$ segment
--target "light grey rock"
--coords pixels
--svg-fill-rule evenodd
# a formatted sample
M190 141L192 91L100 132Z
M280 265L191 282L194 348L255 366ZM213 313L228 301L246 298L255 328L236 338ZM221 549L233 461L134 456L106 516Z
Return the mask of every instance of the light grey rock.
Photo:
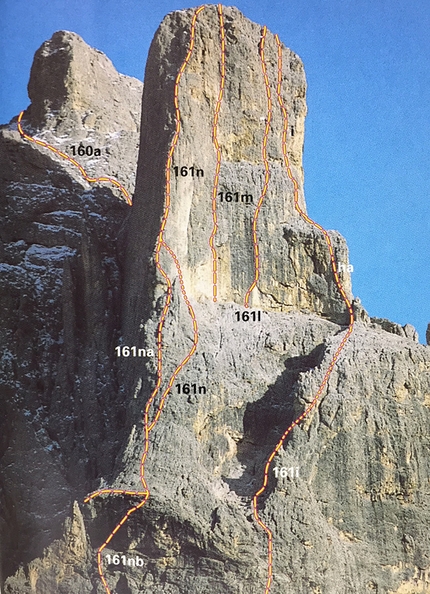
M252 195L253 203L222 203L218 197L217 213L219 229L215 239L219 272L218 294L220 302L243 303L244 295L254 279L254 259L251 221L264 184L262 145L268 106L259 50L261 27L245 18L236 8L224 8L226 35L226 81L218 127L218 139L222 152L221 168L218 191ZM179 258L189 295L198 301L212 300L213 292L212 255L208 242L213 228L211 202L216 163L216 154L212 138L213 121L220 82L219 64L220 56L219 24L216 6L207 6L199 16L196 27L194 49L180 82L178 101L181 117L181 131L173 157L170 213L164 239ZM273 118L267 149L270 172L270 181L257 224L260 255L260 281L251 296L251 306L274 311L298 310L318 313L334 321L345 323L348 314L335 285L328 251L323 237L304 221L294 207L293 186L283 165L282 146L282 113L277 101L277 47L273 33L268 32L265 49L273 107ZM140 291L135 282L148 267L160 227L165 204L165 166L175 127L174 86L176 75L185 59L192 11L186 10L168 14L156 33L149 52L142 103L142 122L136 191L130 228L125 295L125 333L128 337L140 323L139 316L149 293ZM283 45L283 99L289 114L289 125L294 128L294 137L289 133L287 145L293 173L303 188L302 156L304 129L306 83L302 62L298 56ZM346 293L351 297L350 274L347 270L348 252L344 239L336 232L331 232L337 262L344 265L345 271L340 273ZM143 274L143 278L153 287L152 298L163 290L162 277ZM173 170L185 166L203 170L204 176L176 176ZM175 264L162 253L161 264L169 275L175 275ZM301 189L299 199L302 210L306 209Z
M86 482L112 468L121 432L121 404L116 398L114 347L120 314L121 252L118 239L128 208L111 187L87 184L72 166L47 149L22 139L13 122L0 128L0 212L1 220L0 263L0 367L1 371L0 406L1 461L0 510L5 521L1 523L0 552L4 575L11 576L22 562L29 562L42 555L43 549L60 537L73 500L81 500L87 491ZM31 97L36 107L31 126L27 118L30 107L22 123L26 132L43 136L59 148L79 143L83 138L73 106L76 97L88 93L87 64L93 60L92 74L96 80L102 71L109 81L112 77L103 67L111 63L73 34L56 34L37 54L33 78L44 72L45 78L41 86L32 85ZM118 111L134 108L136 121L139 101L137 81L116 75L121 103L117 105ZM109 120L109 108L114 122L115 103L108 85L102 88L105 121ZM65 90L53 108L50 94L62 82ZM116 155L128 167L129 150ZM57 592L54 587L37 586L37 591ZM24 585L20 582L12 591L24 592ZM111 126L108 133L102 131L106 139L116 131ZM48 127L38 131L36 124ZM81 76L76 75L81 64ZM88 592L88 585L80 590Z
M108 176L116 178L132 194L134 189L136 161L139 141L142 82L117 72L112 63L103 53L87 45L78 34L67 31L58 31L36 51L31 71L28 90L31 103L24 115L23 124L28 134L33 135L72 156L72 145L77 152L80 145L101 150L101 156L75 155L76 160L84 167L90 177ZM52 153L51 157L67 168L79 183L83 182L80 172L71 165L65 164L61 158ZM112 187L115 195L122 197L116 188Z
M143 443L142 413L157 380L155 358L116 358L113 349L118 344L156 350L157 325L165 302L165 285L154 269L154 248L164 204L164 168L174 129L173 82L186 53L192 10L168 14L155 36L147 64L142 113L142 131L135 201L129 222L125 206L110 189L90 189L58 159L22 141L12 126L3 128L0 149L5 180L0 187L2 218L2 341L6 389L1 393L3 416L0 422L2 469L0 530L6 594L104 594L96 563L97 550L121 518L140 500L133 497L104 496L82 506L84 495L100 487L140 489L140 465ZM172 208L165 236L183 264L184 280L200 331L197 351L177 377L152 436L145 471L151 495L146 505L132 516L103 552L142 559L143 566L103 566L112 592L127 594L150 591L156 594L261 594L267 574L267 538L252 518L251 499L262 482L265 461L287 427L310 404L345 333L345 308L332 279L325 241L294 212L291 188L282 168L279 140L280 114L275 114L269 148L272 186L258 225L262 258L260 281L252 303L261 313L261 322L236 320L253 269L249 225L253 206L244 204L242 211L219 210L220 301L213 304L209 249L211 184L215 165L210 126L219 84L217 7L207 6L198 18L195 51L181 83L179 98L183 119L176 164L204 168L205 177L172 186ZM354 330L312 414L290 434L272 466L299 469L291 479L270 473L267 494L259 500L260 514L274 536L274 580L271 593L312 594L412 594L429 591L429 520L430 350L417 342L413 328L370 317L356 297ZM254 200L262 188L261 143L266 104L258 53L260 28L233 8L225 8L228 84L220 117L219 140L223 149L222 190L253 189ZM192 346L193 330L174 267L164 253L161 261L173 282L172 302L163 331L163 386ZM300 58L285 48L285 98L296 133L289 141L290 158L301 184L305 80ZM39 111L25 115L49 134L52 108L60 91L45 97L35 79L32 99ZM69 33L60 35L84 69L108 63ZM97 94L85 87L77 93L71 79L61 103L70 106L69 97L87 97L97 112ZM338 263L349 263L346 243L337 232L330 232ZM66 111L67 135L82 134L83 119ZM273 85L275 50L273 35L267 34L268 67ZM55 59L53 41L40 49L39 58ZM189 394L178 393L179 382L206 388ZM111 133L101 100L101 134ZM348 295L353 297L348 273L340 273Z
M385 331L395 334L399 336L403 336L412 340L417 343L419 340L418 334L416 330L411 324L407 324L403 326L384 318L370 317L371 326L374 328L380 328Z

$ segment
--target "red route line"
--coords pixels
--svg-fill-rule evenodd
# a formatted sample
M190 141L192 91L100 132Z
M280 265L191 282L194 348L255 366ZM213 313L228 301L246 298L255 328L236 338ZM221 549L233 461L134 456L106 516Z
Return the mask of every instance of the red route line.
M156 266L159 271L168 284L168 303L167 300L158 328L158 380L149 402L152 402L158 392L161 382L162 360L161 335L165 317L167 313L171 298L171 283L167 275L159 263L159 256L162 245L166 249L173 259L177 268L181 290L184 299L193 322L194 335L193 346L189 354L177 368L172 376L174 380L182 367L186 364L196 349L198 337L198 331L197 324L193 309L187 297L183 281L182 272L177 258L173 251L168 247L164 241L164 233L170 209L171 201L171 167L173 159L173 155L177 144L181 128L178 92L180 80L191 57L195 41L195 28L198 15L205 8L201 5L195 12L191 21L190 36L190 40L188 52L175 80L174 97L176 127L174 135L168 155L166 165L166 202L160 231L155 252L155 260ZM149 432L158 420L159 416L164 405L165 399L170 388L163 393L155 419L149 427Z
M221 164L221 149L218 142L217 135L217 129L220 110L224 91L225 81L225 34L223 14L222 9L222 5L219 3L217 7L218 11L220 28L221 50L220 72L221 76L219 93L217 101L213 123L213 141L217 155L217 161L216 165L212 195L212 207L213 229L209 240L209 244L212 252L213 266L213 301L217 302L217 252L214 243L215 238L218 228L216 204L216 200L219 181L219 176Z
M145 407L144 418L144 449L140 463L140 478L144 491L129 491L117 489L102 489L88 496L84 501L88 502L99 495L106 494L119 494L143 497L142 501L130 509L115 527L98 550L97 555L98 572L107 594L112 594L103 573L102 552L133 512L143 507L149 498L150 494L144 474L145 464L149 449L149 434L157 423L166 401L167 396L177 376L193 355L196 350L198 342L198 326L193 308L187 296L179 261L173 250L164 242L164 235L171 204L171 175L170 170L181 127L178 95L179 83L192 54L195 41L195 28L198 15L205 8L201 5L195 12L191 22L189 47L188 52L175 80L174 93L174 100L176 127L167 159L165 171L166 179L165 206L160 230L157 241L154 260L157 268L167 284L167 293L166 300L158 326L157 335L157 383ZM150 409L160 388L162 379L162 331L172 298L172 283L159 261L160 252L163 246L175 262L182 296L186 304L193 323L193 345L188 353L173 373L160 399L155 416L151 423L149 417Z
M269 594L273 578L273 534L269 527L260 519L258 511L258 498L266 491L271 463L283 444L288 435L301 421L307 417L321 396L338 359L353 330L354 320L353 308L343 288L338 274L334 252L328 232L320 225L307 216L300 207L298 201L299 185L292 172L290 165L286 146L288 127L288 114L283 102L281 91L282 77L282 47L279 37L275 35L278 52L277 98L283 117L282 147L284 163L288 176L294 187L294 200L295 208L305 220L323 233L329 250L332 268L336 284L349 312L349 324L347 330L330 363L322 381L311 403L305 410L285 431L267 460L264 470L264 478L262 486L253 497L252 505L254 518L258 524L265 532L268 538L268 571L264 594Z
M267 155L267 143L272 116L272 104L270 87L264 51L267 29L265 25L262 30L259 51L266 90L268 107L265 130L263 139L262 154L264 163L265 171L264 185L252 220L252 231L254 255L254 279L245 296L244 303L244 307L249 307L249 301L251 293L256 286L259 278L259 248L257 236L257 223L262 204L267 192L270 176L269 165Z
M132 206L132 201L130 196L125 187L114 178L106 177L91 178L80 164L74 159L68 155L62 152L53 146L41 140L32 137L26 134L23 130L21 123L24 112L22 110L18 117L17 125L20 135L27 140L48 149L74 165L80 172L86 181L93 183L104 182L110 183L116 186L121 192L123 194L128 205Z

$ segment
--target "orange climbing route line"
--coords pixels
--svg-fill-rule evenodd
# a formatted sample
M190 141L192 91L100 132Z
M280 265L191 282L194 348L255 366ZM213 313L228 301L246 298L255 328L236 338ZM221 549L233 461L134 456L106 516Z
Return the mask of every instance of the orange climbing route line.
M30 136L23 131L21 122L23 117L24 111L21 112L18 117L17 125L20 135L27 140L48 149L74 165L80 172L86 181L92 183L100 183L104 182L111 183L119 189L125 198L128 205L132 206L132 201L130 195L123 185L119 183L116 179L108 177L102 177L94 178L90 177L82 166L73 158L51 145L43 141Z
M178 97L180 80L188 64L192 54L195 42L195 29L198 16L205 6L201 6L195 11L191 21L189 46L187 54L176 77L174 86L175 130L166 162L165 175L166 179L165 204L160 230L157 240L154 259L156 267L167 284L165 304L157 328L157 381L154 389L145 406L143 422L144 426L144 447L140 462L140 478L144 491L133 491L117 489L102 489L89 495L84 501L88 502L98 496L106 494L116 494L142 497L142 501L130 509L117 524L98 550L97 555L97 562L99 575L107 594L112 594L103 571L102 553L117 532L134 512L143 507L149 498L150 493L145 476L145 465L149 450L149 437L160 417L170 391L177 376L188 362L195 352L198 344L198 326L195 314L186 292L182 271L179 260L173 250L164 242L164 234L167 223L171 205L171 167L181 128L181 117ZM167 385L160 398L153 420L150 422L150 414L152 406L161 387L163 366L162 349L162 336L164 324L170 305L172 297L172 283L160 262L160 252L163 247L170 256L176 266L181 293L192 321L193 327L193 343L188 353L176 368L171 376Z
M102 489L94 492L88 496L84 499L84 503L88 503L88 502L96 497L106 494L114 494L134 496L145 496L147 493L147 491L135 491L119 489L115 489L105 488L107 489Z
M212 267L213 275L213 301L217 302L217 253L214 242L218 228L216 200L219 183L219 178L221 163L221 148L218 143L217 130L221 104L223 96L225 83L225 34L223 13L221 3L217 7L219 17L220 35L221 50L220 67L220 84L219 93L216 105L214 118L212 135L217 157L212 195L212 208L213 228L209 240L209 244L211 249L213 265Z
M305 221L309 223L322 232L328 247L332 269L337 287L345 303L350 315L350 320L351 332L354 319L352 304L351 304L343 288L337 269L337 265L329 233L320 225L309 217L301 208L299 204L299 185L292 172L289 161L287 149L288 117L287 111L283 103L281 91L282 77L282 46L277 34L275 38L277 44L278 54L278 68L277 91L278 102L282 111L283 121L282 148L284 163L288 176L293 184L294 190L294 204L296 209Z
M112 594L103 571L102 553L115 535L126 522L132 514L145 505L145 504L149 497L149 491L142 492L136 491L124 491L113 489L103 489L92 494L84 499L84 503L88 503L92 499L103 494L122 494L143 497L142 501L128 510L127 512L114 528L108 537L98 550L97 553L97 560L98 572L103 585L107 594Z
M179 282L182 295L193 324L193 343L190 350L181 363L177 366L170 379L166 388L161 397L155 417L148 427L148 432L151 431L158 421L165 403L168 394L171 389L176 378L179 373L192 357L196 350L198 342L198 325L194 310L187 296L180 264L177 257L171 248L167 244L163 242L163 246L171 256L177 269Z
M299 204L299 185L291 170L287 149L288 114L283 102L281 89L282 81L282 47L279 37L275 35L277 47L278 61L277 92L277 97L283 118L282 149L285 168L294 188L294 201L295 207L303 219L322 232L326 241L329 251L332 269L337 287L344 301L349 313L349 324L344 336L333 356L321 383L312 401L302 414L285 430L265 464L263 484L254 496L252 501L253 517L266 534L268 539L268 570L265 588L265 594L269 594L273 578L273 534L269 527L261 520L258 511L258 498L266 491L271 463L283 445L286 438L292 430L306 418L315 406L322 394L339 357L353 330L354 320L353 308L344 290L338 274L334 252L328 232L304 213Z
M249 308L249 301L251 293L256 286L259 279L260 258L259 253L259 248L257 236L257 227L258 217L268 188L270 176L269 165L267 155L267 143L270 130L272 115L272 103L270 85L264 51L267 31L267 27L265 25L262 30L259 52L266 90L268 108L262 146L262 153L265 171L264 184L252 221L252 233L254 256L254 278L252 283L245 295L244 306Z
M152 402L157 394L161 385L162 365L162 347L161 338L164 321L166 315L170 304L172 287L167 275L161 266L159 260L161 248L164 247L172 257L177 268L181 290L183 296L193 321L194 337L192 352L178 367L175 371L173 381L179 372L195 351L197 344L196 339L198 335L197 323L193 309L187 297L184 285L182 272L177 257L164 241L164 233L171 206L171 168L173 160L173 156L178 140L181 128L181 119L178 94L180 81L191 57L194 48L195 40L195 31L196 23L199 13L205 8L201 5L195 12L191 21L190 34L190 39L188 51L175 80L174 91L175 123L176 122L175 132L171 144L167 159L165 172L166 178L165 205L160 231L157 242L155 253L155 263L157 268L168 284L168 294L169 300L165 307L159 324L157 338L158 377L156 385L149 402ZM167 394L169 390L165 390L162 396L156 416L153 422L149 427L152 429L153 425L157 422Z

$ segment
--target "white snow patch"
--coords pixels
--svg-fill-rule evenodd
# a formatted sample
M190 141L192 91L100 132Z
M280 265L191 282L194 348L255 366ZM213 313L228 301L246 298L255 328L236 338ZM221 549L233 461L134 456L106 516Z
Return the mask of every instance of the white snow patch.
M71 234L77 236L80 234L76 232L61 225L53 225L36 222L34 224L39 230L44 231L50 231L50 232L58 234L59 232L63 232Z
M76 250L70 248L66 246L58 246L48 247L36 244L34 244L26 251L26 258L37 258L55 260L61 260L75 255ZM59 229L56 226L55 229Z
M55 216L64 217L64 216L76 218L82 218L82 214L78 211L66 210L60 210L58 211L52 211L48 213L45 213L46 216Z

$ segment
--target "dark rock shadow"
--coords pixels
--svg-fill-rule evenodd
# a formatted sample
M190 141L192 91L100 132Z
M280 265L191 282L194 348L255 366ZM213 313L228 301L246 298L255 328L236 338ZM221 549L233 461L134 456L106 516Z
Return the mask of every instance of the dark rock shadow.
M117 594L132 594L132 591L129 586L128 583L127 579L125 575L121 575L119 580L116 586L116 590Z
M243 438L237 445L237 458L244 469L241 477L235 479L223 477L223 479L238 496L249 499L253 497L263 483L265 465L268 458L285 431L298 415L294 411L294 386L298 379L300 374L318 366L322 360L326 345L320 344L307 355L291 357L284 361L285 369L274 383L260 399L247 405L243 419ZM276 489L277 481L271 471L269 475L269 482L260 504L264 505L265 500Z

